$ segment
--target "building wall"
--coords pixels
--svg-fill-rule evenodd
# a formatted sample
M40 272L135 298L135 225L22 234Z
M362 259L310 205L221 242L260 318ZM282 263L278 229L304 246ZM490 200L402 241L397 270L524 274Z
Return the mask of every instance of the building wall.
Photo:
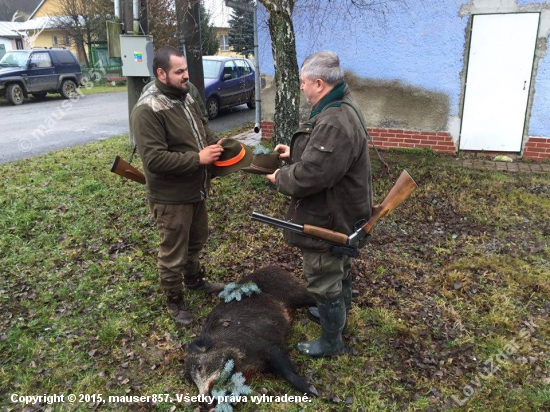
M61 7L60 8L59 1L57 0L48 0L41 4L41 5L39 9L34 13L33 17L36 18L50 16L54 16L59 15Z
M68 49L78 58L79 56L77 49L74 45L66 45L61 43L65 37L65 35L62 31L58 30L44 30L36 39L34 45L35 48L48 47L46 48L53 47L64 47ZM60 42L57 46L53 46L53 36L56 35Z
M15 40L3 38L0 38L0 44L6 45L5 46L5 50L6 52L9 51L18 49L16 47Z
M68 49L82 62L83 58L79 53L77 48L72 44L68 45L64 44L65 33L60 30L52 29L45 29L36 39L33 47L64 47ZM35 11L33 18L59 16L60 14L61 7L58 0L47 0L40 5L39 9ZM55 34L58 38L59 42L57 46L53 46L53 37ZM87 52L87 47L85 44L86 54Z
M548 37L550 33L550 4L527 0L427 0L422 2L407 1L406 6L387 13L385 22L380 22L367 15L357 16L351 24L334 17L334 23L327 22L323 29L312 29L308 10L300 10L298 1L294 15L298 61L299 65L313 51L327 49L336 52L340 58L356 100L360 103L369 126L376 130L403 131L425 133L445 133L458 148L465 73L465 58L468 48L471 14L540 11L541 18L536 51L535 73L529 105L524 151L528 152L530 137L550 138L550 117L547 112L550 105L550 59L547 55ZM264 8L260 8L260 63L262 72L273 76L274 70ZM274 109L274 86L267 81L266 89L262 89L262 116L265 121L272 121ZM307 112L307 104L302 112Z

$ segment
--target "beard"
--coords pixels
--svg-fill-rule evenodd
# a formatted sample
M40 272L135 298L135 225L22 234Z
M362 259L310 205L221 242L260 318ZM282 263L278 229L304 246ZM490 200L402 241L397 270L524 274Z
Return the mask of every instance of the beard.
M181 91L183 93L188 93L189 91L189 86L188 84L189 80L185 81L186 82L176 81L172 82L169 77L166 77L166 79L167 85L171 87Z

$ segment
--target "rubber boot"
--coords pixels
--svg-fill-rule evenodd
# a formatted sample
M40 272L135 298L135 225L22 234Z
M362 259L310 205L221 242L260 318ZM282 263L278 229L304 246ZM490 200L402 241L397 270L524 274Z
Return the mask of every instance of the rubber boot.
M342 338L342 333L346 320L346 309L342 292L334 298L325 298L317 297L316 299L320 317L320 322L322 330L322 334L320 338L313 341L299 342L295 348L302 353L314 357L321 357L337 355L343 352L344 348L344 344Z
M204 266L200 266L197 262L191 262L184 265L184 284L188 289L193 290L200 291L207 294L213 294L221 292L225 286L223 283L210 283L204 280L205 270Z
M175 322L184 326L190 326L193 322L193 316L189 312L185 311L185 307L183 302L183 298L181 293L174 293L166 292L167 300L167 308L169 313L171 317Z
M344 328L344 333L347 328L347 316L351 308L352 302L352 279L350 275L342 280L342 293L343 293L346 310L346 324ZM307 316L310 320L320 325L319 316L319 312L317 307L313 306L308 308Z

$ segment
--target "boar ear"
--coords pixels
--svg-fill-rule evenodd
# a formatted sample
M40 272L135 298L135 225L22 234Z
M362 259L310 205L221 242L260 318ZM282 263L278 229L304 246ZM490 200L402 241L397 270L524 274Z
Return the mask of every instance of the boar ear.
M189 352L201 352L203 353L207 351L212 345L213 344L209 337L201 337L189 343L187 348Z

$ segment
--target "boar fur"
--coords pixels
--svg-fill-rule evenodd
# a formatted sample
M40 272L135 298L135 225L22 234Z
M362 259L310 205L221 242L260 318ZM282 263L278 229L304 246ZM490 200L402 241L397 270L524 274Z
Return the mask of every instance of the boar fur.
M261 293L248 297L244 295L240 301L233 300L227 303L223 302L214 307L208 316L199 338L188 344L185 365L186 372L198 387L200 394L208 395L214 384L219 377L227 361L233 359L235 366L234 371L243 373L247 377L257 372L270 371L280 375L302 394L319 395L314 386L296 373L285 347L285 340L290 328L294 309L315 305L315 298L291 273L279 267L271 266L260 269L242 279L237 283L254 282L261 289Z

